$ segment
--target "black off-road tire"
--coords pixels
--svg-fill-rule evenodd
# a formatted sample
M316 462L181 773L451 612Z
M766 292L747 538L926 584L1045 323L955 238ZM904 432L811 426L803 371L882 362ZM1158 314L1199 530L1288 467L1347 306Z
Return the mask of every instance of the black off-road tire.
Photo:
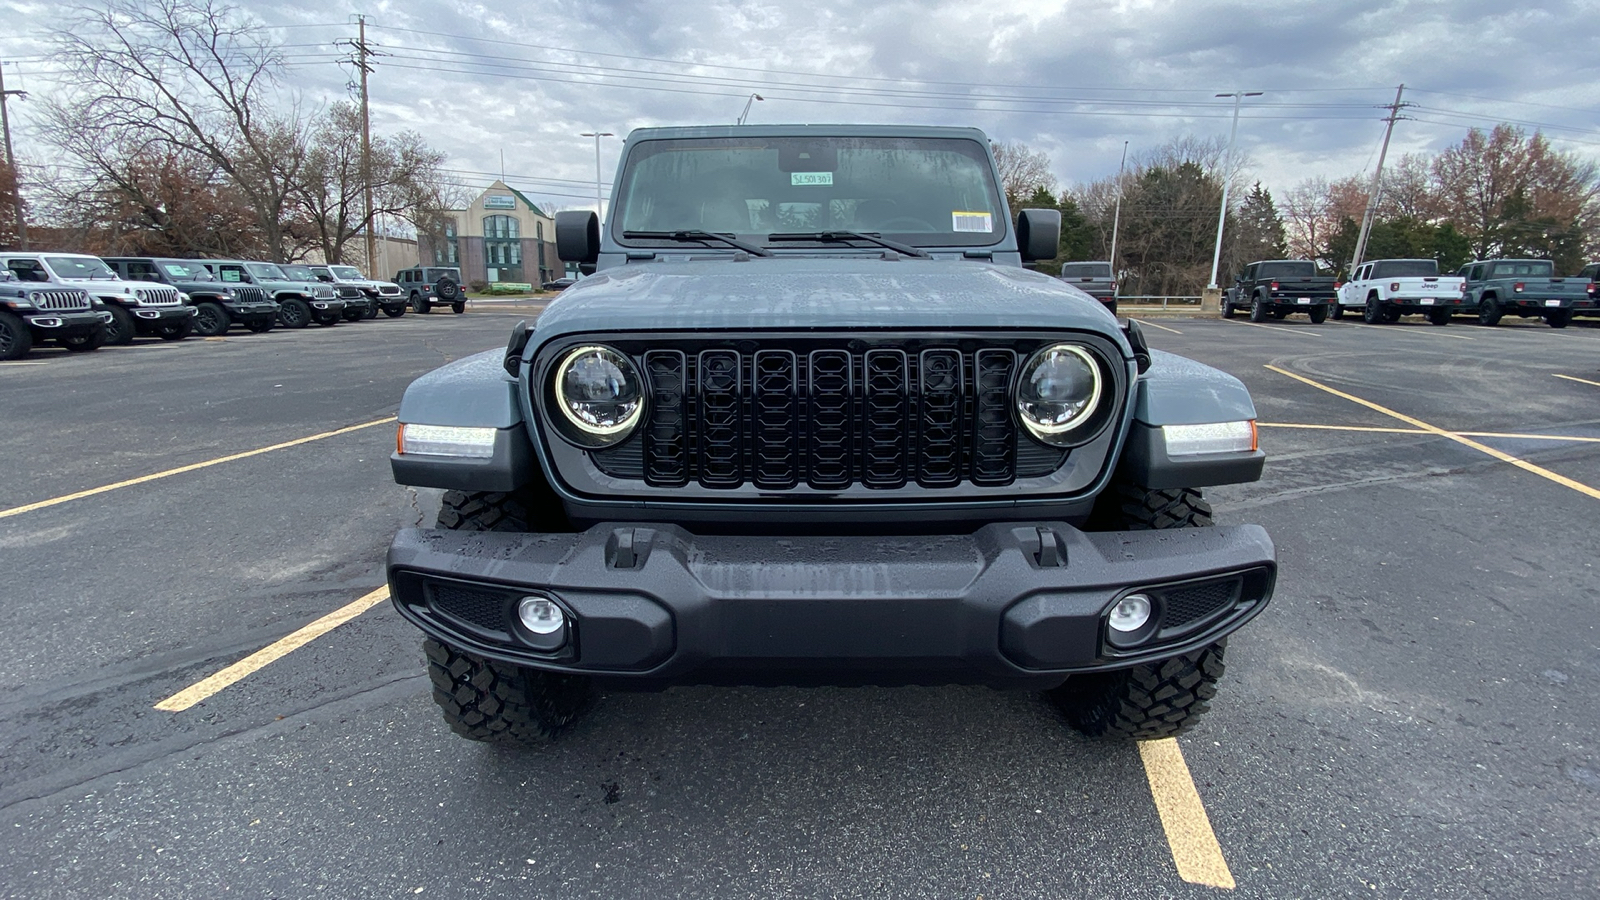
M430 305L427 299L419 293L414 292L410 298L410 304L413 312L420 315L430 313Z
M1233 319L1235 315L1235 308L1231 302L1224 300L1221 305L1221 316L1226 319Z
M558 497L546 488L525 488L515 493L447 491L442 498L442 504L436 520L436 527L447 530L558 533L570 532L572 528Z
M1496 326L1504 314L1494 297L1484 297L1478 305L1478 324L1486 326Z
M91 352L99 350L106 343L107 335L107 328L103 326L95 329L85 335L78 335L57 338L57 343L69 351L76 352Z
M0 360L15 360L26 356L32 348L32 336L28 326L22 319L8 312L0 311Z
M162 340L174 342L183 340L193 333L195 321L195 317L191 315L179 320L166 320L157 326L157 334Z
M203 337L218 336L225 334L231 326L231 319L225 307L218 303L208 301L196 304L196 314L194 318L195 332Z
M1089 738L1104 740L1148 740L1178 736L1189 729L1208 708L1224 670L1225 639L1192 652L1123 670L1074 677L1050 693L1050 698L1062 711L1071 725Z
M1451 323L1451 311L1446 309L1444 310L1433 310L1428 313L1428 319L1433 325L1440 326L1445 326Z
M1335 303L1331 304L1331 317L1335 320L1342 320L1345 316L1345 312L1342 305L1336 301Z
M1252 299L1250 308L1249 321L1256 323L1264 322L1268 316L1268 311L1266 305L1258 295Z
M462 737L477 741L527 747L544 745L584 715L595 703L597 692L590 677L529 669L488 659L427 638L423 643L434 698L451 730Z
M379 307L376 301L371 301L365 308L362 318L370 320L376 318L379 312Z
M269 331L277 324L275 318L260 318L249 321L246 325L247 329L253 333L264 333Z
M353 308L347 307L341 314L344 321L351 322L356 322L361 320L366 317L364 308Z
M106 309L111 314L112 322L106 325L107 335L106 344L116 346L125 346L132 343L137 334L137 324L134 316L124 308L107 303Z
M1399 308L1388 308L1384 314L1384 321L1388 323L1396 323L1402 318L1403 314Z
M1572 310L1568 309L1550 311L1544 315L1545 320L1550 327L1559 329L1567 327L1570 323L1572 318Z
M304 300L297 297L292 297L281 301L278 313L278 323L284 327L294 329L306 328L312 322L312 311L310 305Z
M457 314L461 314L465 312L466 305L464 301L452 302L451 307L452 313Z
M1182 488L1156 490L1122 482L1115 482L1104 491L1097 500L1092 519L1093 528L1101 531L1146 530L1192 527L1208 527L1212 525L1212 508L1198 489Z
M407 310L406 306L387 306L383 308L384 314L391 318L398 318L404 316Z
M1314 324L1321 324L1328 318L1329 310L1327 306L1317 306L1310 309L1308 314L1311 322Z
M1382 324L1386 319L1385 312L1376 294L1372 294L1367 300L1363 312L1363 321L1369 325L1375 325Z

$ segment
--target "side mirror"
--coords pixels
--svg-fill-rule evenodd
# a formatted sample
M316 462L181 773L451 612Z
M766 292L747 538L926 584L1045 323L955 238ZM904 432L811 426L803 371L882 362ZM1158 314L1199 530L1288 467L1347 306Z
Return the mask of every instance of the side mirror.
M1058 252L1061 229L1061 214L1058 210L1035 209L1024 209L1017 215L1017 241L1022 260L1028 262L1054 258Z
M587 276L595 274L597 268L595 262L586 262L584 263L580 263L578 267L579 273L584 276Z
M598 215L590 211L566 211L557 213L555 220L557 255L564 262L593 263L598 259L600 243L600 225Z

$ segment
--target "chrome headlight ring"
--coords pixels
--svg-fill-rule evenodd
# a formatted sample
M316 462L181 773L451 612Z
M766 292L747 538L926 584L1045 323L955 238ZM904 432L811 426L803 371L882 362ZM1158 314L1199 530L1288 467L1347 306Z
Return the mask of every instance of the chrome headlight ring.
M1070 343L1057 343L1039 349L1027 359L1020 371L1015 394L1015 407L1018 419L1033 438L1047 444L1065 447L1083 443L1095 430L1092 426L1104 418L1097 415L1106 396L1105 386L1108 376L1104 365L1095 354L1083 346Z
M602 345L582 345L566 352L555 368L551 381L550 397L559 414L552 417L563 436L579 446L596 449L615 445L627 439L642 421L645 409L646 393L641 373L629 357L616 349Z

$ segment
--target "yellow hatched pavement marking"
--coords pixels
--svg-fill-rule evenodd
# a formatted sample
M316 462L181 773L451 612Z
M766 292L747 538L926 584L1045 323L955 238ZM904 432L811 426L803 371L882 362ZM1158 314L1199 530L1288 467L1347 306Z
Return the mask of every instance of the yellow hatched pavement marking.
M393 422L395 417L386 418L309 436L256 449L228 455L57 497L0 511L0 519L7 518L128 487L153 481L259 455L305 444Z
M285 637L155 704L156 709L171 712L181 712L204 700L264 667L360 615L389 596L389 590L386 586L375 590L346 605L314 621Z
M1377 411L1427 432L1459 443L1600 501L1600 490L1473 440L1462 433L1449 431L1375 403L1322 384L1309 378L1293 373L1272 365L1266 365L1265 368L1323 391Z
M1554 377L1595 386L1600 388L1600 382L1557 373L1552 373Z
M1234 889L1236 884L1224 857L1177 741L1171 737L1157 740L1140 742L1138 746L1151 791L1179 876L1186 882L1227 889Z

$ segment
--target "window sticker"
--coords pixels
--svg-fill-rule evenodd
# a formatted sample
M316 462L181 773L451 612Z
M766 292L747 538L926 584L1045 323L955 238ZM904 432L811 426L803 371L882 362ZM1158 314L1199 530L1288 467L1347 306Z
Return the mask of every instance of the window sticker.
M952 230L959 233L992 233L993 229L992 218L990 212L964 211L952 211Z
M791 172L791 186L811 185L824 186L831 186L833 182L833 172Z

